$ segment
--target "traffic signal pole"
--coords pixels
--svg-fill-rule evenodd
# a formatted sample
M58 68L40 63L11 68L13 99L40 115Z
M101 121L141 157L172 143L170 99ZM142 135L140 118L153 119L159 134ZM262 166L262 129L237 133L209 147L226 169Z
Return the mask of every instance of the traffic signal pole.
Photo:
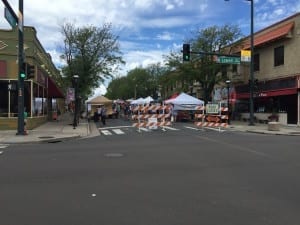
M19 4L18 23L18 126L17 135L25 135L26 133L24 129L24 79L25 78L21 77L21 73L25 71L23 71L24 55L24 47L23 49L24 44L23 27L24 27L23 22L23 0L19 0Z

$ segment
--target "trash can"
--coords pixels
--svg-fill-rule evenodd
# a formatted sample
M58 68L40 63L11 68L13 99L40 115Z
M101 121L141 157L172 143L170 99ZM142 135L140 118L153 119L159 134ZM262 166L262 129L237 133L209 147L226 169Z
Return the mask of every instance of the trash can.
M53 120L57 120L58 118L57 119L58 116L57 111L53 111L52 114L52 118Z

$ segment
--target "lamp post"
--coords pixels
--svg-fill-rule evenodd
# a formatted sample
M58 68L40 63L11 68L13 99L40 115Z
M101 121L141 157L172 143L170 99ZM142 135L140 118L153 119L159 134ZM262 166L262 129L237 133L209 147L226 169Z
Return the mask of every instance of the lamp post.
M228 112L227 110L228 114L227 112L228 116L228 124L230 124L230 96L229 92L231 81L230 80L226 80L227 90L227 104Z
M253 35L254 31L254 0L247 0L251 2L251 38L250 43L251 47L251 53L250 72L250 110L250 118L249 125L254 125L254 33Z
M77 103L77 96L78 92L77 94L78 90L77 85L79 77L78 75L74 75L73 78L73 83L74 93L75 107L74 112L73 125L73 129L76 129L77 123L77 109L78 111L77 106L78 108Z
M249 107L249 113L250 111L249 120L249 125L253 126L254 124L254 0L246 0L251 2L251 19L250 38L250 48L251 52L250 71L250 83L249 88L250 88ZM228 0L223 0L226 1L230 1Z

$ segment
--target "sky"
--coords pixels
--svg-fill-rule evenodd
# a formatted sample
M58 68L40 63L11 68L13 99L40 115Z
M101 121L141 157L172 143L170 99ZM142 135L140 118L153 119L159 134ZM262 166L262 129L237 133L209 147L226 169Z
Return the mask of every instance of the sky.
M58 68L65 63L58 58L61 54L60 50L63 45L63 37L60 31L61 25L66 21L74 23L77 26L93 26L100 27L105 23L111 23L113 27L113 33L119 37L120 49L123 54L123 58L126 62L121 71L115 76L121 76L126 74L126 72L138 67L145 67L150 64L163 62L163 55L167 55L172 51L180 51L184 41L191 37L193 32L215 25L220 26L227 24L238 25L245 36L250 34L250 18L251 1L243 0L231 0L227 1L223 0L87 0L23 0L24 4L24 26L33 26L37 31L37 36L44 48L52 57L54 63ZM300 0L252 0L254 5L254 31L258 31L300 11ZM0 14L2 11L2 16L0 16L0 29L10 29L10 26L4 17L4 5L2 1L0 4ZM7 0L17 15L19 4L19 0ZM95 90L95 95L105 94L106 88L108 81Z

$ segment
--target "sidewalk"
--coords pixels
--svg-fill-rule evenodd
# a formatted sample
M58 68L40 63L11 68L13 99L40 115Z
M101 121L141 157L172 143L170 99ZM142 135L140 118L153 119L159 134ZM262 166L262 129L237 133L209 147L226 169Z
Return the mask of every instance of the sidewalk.
M71 113L66 113L60 117L58 121L50 121L32 130L28 130L28 135L16 135L17 130L10 130L0 131L0 144L14 144L42 142L56 142L60 141L74 138L94 136L98 134L99 136L99 133L94 123L93 122L89 123L85 119L81 119L77 127L74 129L72 124L73 122L73 117Z
M94 122L92 121L89 123L86 119L81 120L78 126L74 130L72 123L73 117L70 113L66 113L57 121L51 121L44 124L32 130L28 130L28 135L16 135L16 130L0 131L0 144L20 144L40 142L56 142L60 141L74 138L78 138L91 137L100 135L98 130ZM264 134L281 135L300 135L300 127L295 125L287 126L280 125L280 131L268 131L268 124L258 124L258 123L253 126L249 126L247 122L232 121L227 129L231 130L235 130L244 132L248 132Z
M299 135L300 137L300 126L292 125L282 125L278 126L280 127L279 131L272 131L268 130L268 124L255 123L255 125L251 126L247 122L235 121L231 121L233 122L229 125L229 129L237 130L247 132L264 134L283 135L288 135L292 136L295 135Z

